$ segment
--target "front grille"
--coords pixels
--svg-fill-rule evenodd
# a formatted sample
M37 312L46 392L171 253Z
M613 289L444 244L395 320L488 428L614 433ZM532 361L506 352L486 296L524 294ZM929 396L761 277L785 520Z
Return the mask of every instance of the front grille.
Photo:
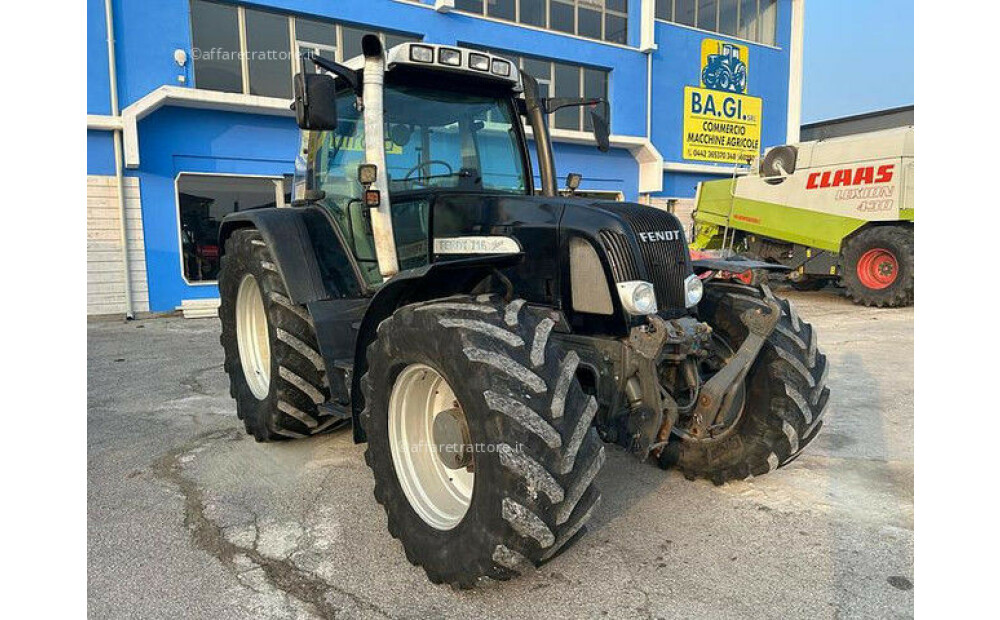
M617 203L606 209L618 215L635 232L641 260L646 268L647 276L654 285L660 308L685 308L684 280L691 272L690 261L683 229L679 221L673 214L648 206ZM640 279L637 262L627 236L619 232L603 230L600 235L611 264L617 282ZM643 242L640 237L639 232L679 231L677 240Z

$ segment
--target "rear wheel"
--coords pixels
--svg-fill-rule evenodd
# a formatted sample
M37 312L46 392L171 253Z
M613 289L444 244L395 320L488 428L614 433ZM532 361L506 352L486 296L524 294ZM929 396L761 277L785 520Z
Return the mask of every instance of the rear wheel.
M236 401L238 417L243 420L247 432L260 441L303 437L337 427L337 418L323 416L317 406L329 398L328 385L312 322L306 307L291 302L266 243L257 230L237 230L227 241L219 275L221 335L220 340L225 352L225 370L230 379L230 393Z
M777 298L782 313L776 328L766 340L729 409L722 416L722 424L704 437L688 431L693 421L682 415L675 426L673 439L660 456L662 466L676 465L688 478L707 478L718 484L728 481L762 475L788 463L818 434L829 395L826 385L827 359L817 348L815 329L800 319L789 301ZM769 311L765 300L773 296L768 288L743 286L735 283L709 282L698 313L710 324L717 339L715 367L710 359L703 370L703 380L709 377L739 348L748 332L739 317L748 310Z
M482 575L504 580L551 558L582 533L601 497L592 483L605 460L604 449L591 424L597 409L596 400L584 394L574 374L579 360L575 352L565 353L550 336L555 323L548 311L528 306L520 300L507 304L492 296L451 298L401 307L378 327L377 339L368 349L369 368L360 381L366 403L361 418L368 440L366 459L374 474L376 499L387 511L390 534L399 539L410 562L423 567L431 581L470 588Z
M864 230L845 242L843 249L843 272L842 281L850 297L856 302L866 306L893 307L912 305L914 296L914 242L912 229L899 226L874 226Z

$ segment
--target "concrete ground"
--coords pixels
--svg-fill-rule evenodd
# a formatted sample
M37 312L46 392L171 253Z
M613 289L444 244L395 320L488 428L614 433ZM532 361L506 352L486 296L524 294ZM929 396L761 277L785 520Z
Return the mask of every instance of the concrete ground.
M639 463L612 446L598 482L605 498L584 539L535 573L509 583L489 583L467 592L434 585L405 559L401 545L387 533L385 513L373 498L371 474L348 432L277 444L257 444L242 431L223 371L218 321L159 318L128 323L99 321L88 323L88 522L89 614L97 618L409 617L581 617L718 618L913 617L913 309L879 310L854 306L834 289L815 293L784 292L819 330L820 345L832 362L828 381L832 392L824 430L796 462L764 477L718 487Z

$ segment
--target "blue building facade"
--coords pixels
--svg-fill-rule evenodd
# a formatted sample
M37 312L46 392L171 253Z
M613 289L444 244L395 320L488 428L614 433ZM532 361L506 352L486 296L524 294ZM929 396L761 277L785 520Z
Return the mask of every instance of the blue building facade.
M188 301L216 298L217 249L211 242L213 227L229 210L285 204L300 137L288 108L299 51L310 50L341 61L355 54L362 32L376 32L390 45L409 40L480 48L510 57L554 96L606 96L610 104L611 152L602 154L593 147L586 116L578 109L561 110L551 121L558 174L583 173L582 190L654 205L694 198L697 183L733 173L733 163L688 158L688 89L704 86L706 50L739 57L749 74L742 95L758 100L761 110L750 131L760 138L755 150L797 139L787 129L798 126L796 82L800 0L263 0L251 4L216 0L88 0L88 214L93 206L95 228L91 239L89 311L99 313L121 306L122 311L172 311ZM101 232L98 224L115 215L115 203L125 215L124 240ZM115 286L116 273L131 273L128 288Z

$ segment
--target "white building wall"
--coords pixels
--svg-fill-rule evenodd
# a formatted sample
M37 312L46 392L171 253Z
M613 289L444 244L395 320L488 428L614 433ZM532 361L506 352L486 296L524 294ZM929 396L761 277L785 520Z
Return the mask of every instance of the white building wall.
M120 218L117 197L116 177L91 175L87 179L87 315L110 314L124 314L126 309L122 259L122 242L120 234ZM124 181L129 260L134 312L149 312L149 302L141 214L141 201L138 179L125 177Z

